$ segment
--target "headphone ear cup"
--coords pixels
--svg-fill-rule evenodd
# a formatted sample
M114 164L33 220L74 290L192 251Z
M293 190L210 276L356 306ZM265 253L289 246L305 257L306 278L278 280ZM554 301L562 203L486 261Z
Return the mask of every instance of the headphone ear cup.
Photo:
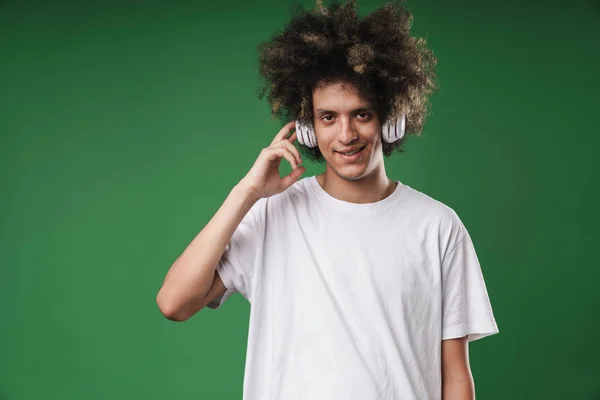
M296 119L295 124L297 137L298 141L300 144L304 144L304 139L302 134L301 123L297 120Z
M399 119L390 119L386 120L382 127L382 136L383 140L387 143L393 143L403 137L405 133L405 122L406 118L404 113Z
M306 131L306 126L302 123L298 121L296 121L296 127L298 142L303 145L308 146L309 146L309 143Z
M385 122L382 126L382 136L383 140L387 143L391 143L395 140L391 137L391 124L389 119L385 121Z
M295 122L298 141L301 144L312 148L317 146L317 141L315 132L313 127L296 120Z
M406 119L406 115L404 114L403 113L401 117L398 121L396 125L397 137L398 140L402 138L404 136L405 132Z
M313 148L317 146L317 142L316 135L314 128L311 126L307 126L307 135L309 139L309 143L310 141L309 147Z

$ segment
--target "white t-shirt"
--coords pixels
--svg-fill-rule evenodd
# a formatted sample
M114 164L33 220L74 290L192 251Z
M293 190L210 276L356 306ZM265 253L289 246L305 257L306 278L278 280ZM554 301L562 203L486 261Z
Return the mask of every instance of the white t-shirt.
M400 182L393 193L381 201L364 204L350 203L332 197L320 185L314 176L301 179L283 193L258 201L240 224L216 269L228 291L208 307L217 308L236 290L251 303L243 395L245 400L393 400L400 399L441 400L441 340L469 335L469 342L498 332L479 263L469 234L457 215L450 207Z

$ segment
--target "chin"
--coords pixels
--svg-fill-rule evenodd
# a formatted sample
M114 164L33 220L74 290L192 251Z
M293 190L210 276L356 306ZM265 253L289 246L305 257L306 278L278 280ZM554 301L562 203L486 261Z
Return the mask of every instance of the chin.
M350 166L341 166L341 168L332 168L336 174L345 180L350 181L357 181L367 176L368 168L363 165L352 165Z

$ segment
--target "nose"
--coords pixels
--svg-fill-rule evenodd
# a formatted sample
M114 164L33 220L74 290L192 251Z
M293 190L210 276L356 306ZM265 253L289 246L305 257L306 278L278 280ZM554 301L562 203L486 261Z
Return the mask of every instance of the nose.
M347 145L358 139L358 134L355 130L350 120L342 119L339 133L337 138L340 143Z

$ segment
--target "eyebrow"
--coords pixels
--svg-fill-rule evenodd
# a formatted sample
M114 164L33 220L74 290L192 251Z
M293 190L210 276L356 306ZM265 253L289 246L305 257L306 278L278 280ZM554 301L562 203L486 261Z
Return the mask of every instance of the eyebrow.
M365 106L352 110L351 113L354 113L370 111L374 111L374 108L370 106ZM316 109L316 113L319 115L328 114L338 114L334 111L329 110L318 108L320 109Z

